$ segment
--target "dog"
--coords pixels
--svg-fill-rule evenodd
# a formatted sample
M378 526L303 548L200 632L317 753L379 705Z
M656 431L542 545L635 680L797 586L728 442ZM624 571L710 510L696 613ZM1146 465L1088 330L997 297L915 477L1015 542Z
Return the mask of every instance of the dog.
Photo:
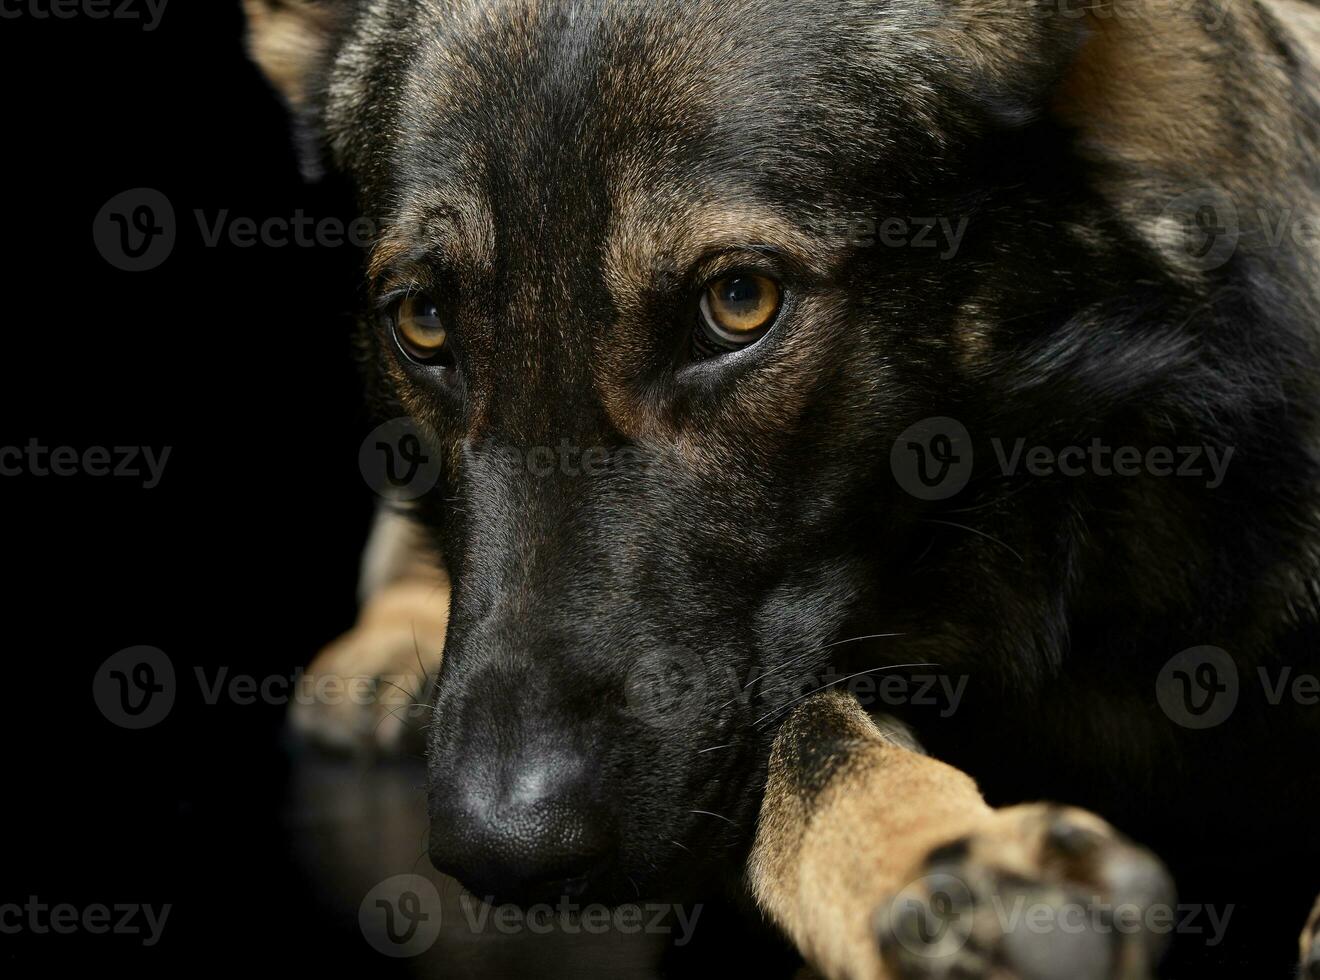
M813 968L828 977L1143 977L1156 971L1166 934L1146 912L1174 907L1167 865L1185 897L1243 896L1259 950L1301 927L1320 880L1318 711L1307 692L1320 665L1319 246L1307 224L1320 202L1320 6L1291 0L246 0L251 54L289 107L305 171L347 180L380 226L367 259L360 348L369 401L381 420L404 420L435 465L433 484L406 505L383 507L364 561L360 623L312 666L320 676L412 677L369 704L301 705L295 725L323 743L394 748L408 733L398 709L424 698L432 861L477 894L502 900L698 893L717 878L739 880ZM1137 912L1134 929L1014 930L994 910L1014 895L1057 909L1075 898ZM863 695L850 680L912 677L922 669L957 705ZM1316 910L1302 936L1303 969L1320 976ZM1286 879L1263 896L1238 890L1263 867ZM926 925L953 909L957 942Z

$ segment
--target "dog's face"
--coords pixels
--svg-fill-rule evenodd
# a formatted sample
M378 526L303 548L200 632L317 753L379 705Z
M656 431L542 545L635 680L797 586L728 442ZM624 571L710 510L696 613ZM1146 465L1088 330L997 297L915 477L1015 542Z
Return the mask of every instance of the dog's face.
M928 547L913 499L890 476L890 447L911 422L971 400L1001 293L985 284L1049 260L998 227L985 141L1001 140L1004 171L1018 165L1013 136L996 135L1022 122L1063 41L1036 23L973 53L947 41L961 30L919 4L823 0L441 3L375 1L265 12L266 65L339 168L354 178L365 212L385 221L371 258L370 370L383 401L414 418L444 462L442 480L420 509L434 527L454 582L451 622L429 743L434 860L480 893L525 899L566 889L624 897L641 883L674 882L736 854L753 832L773 723L804 689L802 678L831 660L829 642L887 628L909 564Z

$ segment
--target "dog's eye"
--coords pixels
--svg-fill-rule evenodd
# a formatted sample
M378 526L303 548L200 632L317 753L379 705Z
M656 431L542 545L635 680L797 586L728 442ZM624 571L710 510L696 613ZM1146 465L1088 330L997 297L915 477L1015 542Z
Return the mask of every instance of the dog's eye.
M449 332L438 305L425 294L409 295L398 303L394 316L394 332L400 347L415 361L426 363L434 362L449 354Z
M782 293L778 283L766 277L753 274L739 274L725 277L710 283L704 291L700 302L701 326L709 339L722 346L736 348L748 345L763 336L773 324L781 307Z

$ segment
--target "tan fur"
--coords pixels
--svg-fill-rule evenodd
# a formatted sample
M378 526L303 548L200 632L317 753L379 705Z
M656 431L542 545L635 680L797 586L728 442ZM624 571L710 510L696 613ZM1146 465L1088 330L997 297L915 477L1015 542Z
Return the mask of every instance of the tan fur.
M424 701L440 664L447 627L450 588L448 575L438 561L425 550L406 516L382 510L363 561L362 604L355 627L320 653L307 670L302 690L313 695L297 698L291 710L291 722L297 732L315 741L338 749L395 749L407 731L425 722Z
M762 908L789 936L814 969L832 980L892 980L894 943L882 955L882 943L892 939L898 901L929 900L931 851L958 842L957 854L940 859L940 874L953 874L981 899L968 913L968 929L977 939L948 955L970 958L948 975L974 975L967 969L991 970L983 956L1005 941L1004 922L993 905L1004 881L1035 883L1037 899L1044 904L1071 890L1146 907L1173 897L1161 867L1148 853L1125 842L1099 816L1044 804L990 809L969 776L922 754L901 729L876 724L851 696L826 691L795 710L777 736L748 873L750 884ZM1108 977L1145 977L1162 938L1143 935L1116 945ZM933 977L954 964L936 966L918 957Z
M364 606L387 587L401 581L432 582L449 586L441 561L427 545L424 537L409 514L394 507L382 507L378 510L361 562L359 578L359 602Z
M1300 942L1301 957L1300 961L1304 966L1314 963L1320 963L1320 899L1318 899L1312 911L1307 924L1302 934Z
M1166 208L1180 193L1213 190L1233 203L1245 237L1260 234L1260 215L1271 221L1289 209L1315 210L1315 192L1298 178L1309 170L1313 152L1299 136L1294 85L1299 76L1277 50L1275 39L1301 57L1320 55L1320 19L1314 10L1292 0L1206 0L1200 5L1180 0L1113 0L1095 5L1085 21L1089 34L1052 101L1058 117L1077 129L1080 152L1105 165L1098 186L1160 253L1176 261L1185 257L1179 226L1169 221Z
M329 5L312 3L301 0L243 0L249 26L248 41L250 55L289 104L296 108L305 104L309 94L306 84L312 66L324 51L333 21Z
M902 888L923 855L939 844L970 832L993 814L969 776L905 746L900 738L879 728L853 698L828 692L817 707L831 716L828 722L843 754L842 767L814 800L803 799L794 765L803 760L786 758L803 716L801 708L785 723L776 741L749 870L750 883L762 908L780 925L812 965L829 977L860 980L883 977L870 917L882 901Z
M1312 53L1320 52L1320 9L1304 0L1265 0L1264 5L1267 10L1271 10L1280 21L1288 25L1302 44Z

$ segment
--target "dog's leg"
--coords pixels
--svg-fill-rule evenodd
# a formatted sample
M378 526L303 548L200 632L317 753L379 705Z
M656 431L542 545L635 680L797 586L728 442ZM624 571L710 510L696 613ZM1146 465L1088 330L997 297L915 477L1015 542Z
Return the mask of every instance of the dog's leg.
M437 556L427 553L411 521L401 513L383 508L379 513L363 559L359 592L361 605L355 628L328 646L310 665L290 713L294 730L323 746L351 750L399 751L425 720L424 703L430 682L439 668L446 632L449 603L449 578Z
M1309 980L1320 980L1320 899L1318 899L1309 919L1301 938L1301 959L1300 976Z
M784 724L773 747L768 784L749 868L752 888L763 909L785 930L812 966L834 980L906 980L910 978L1142 978L1152 975L1162 944L1145 914L1166 905L1172 915L1172 888L1160 863L1089 812L1044 805L991 809L967 775L922 754L902 729L875 723L853 698L828 692L803 704Z

